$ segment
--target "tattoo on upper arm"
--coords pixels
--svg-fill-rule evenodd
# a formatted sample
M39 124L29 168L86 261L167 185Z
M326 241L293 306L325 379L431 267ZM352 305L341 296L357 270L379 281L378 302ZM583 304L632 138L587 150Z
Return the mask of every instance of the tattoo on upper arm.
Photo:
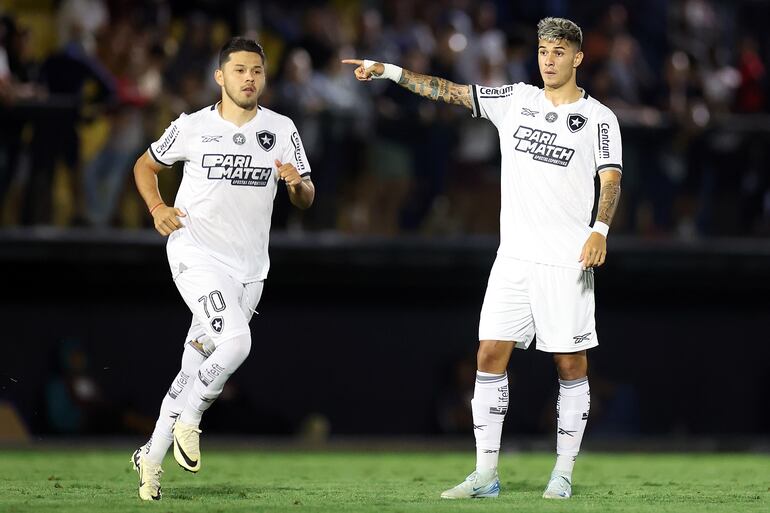
M407 70L403 70L399 85L419 95L436 101L440 100L446 103L464 106L470 109L472 108L470 88L468 85L459 85L445 79L416 73Z
M621 190L620 180L610 180L603 184L600 191L597 214L596 220L604 223L610 225L616 211L620 196Z

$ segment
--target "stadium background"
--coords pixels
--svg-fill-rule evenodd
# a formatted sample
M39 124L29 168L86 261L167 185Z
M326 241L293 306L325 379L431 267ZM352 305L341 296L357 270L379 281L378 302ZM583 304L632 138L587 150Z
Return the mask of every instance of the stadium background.
M658 445L765 449L770 422L766 401L770 379L769 309L770 263L770 139L767 2L702 0L627 2L527 2L413 1L257 2L86 0L0 0L0 314L3 357L0 364L1 438L47 440L73 436L118 435L141 441L150 430L163 393L177 369L189 316L169 277L162 238L154 232L130 177L133 161L181 111L191 112L217 100L212 75L216 50L230 35L250 35L265 45L270 79L261 104L293 117L305 142L318 191L316 205L306 213L292 212L283 193L277 197L273 225L271 274L253 327L254 350L203 422L205 432L231 436L284 435L320 442L336 436L414 436L471 441L469 399L472 392L477 318L497 240L499 155L495 129L460 109L418 99L389 83L357 84L340 57L372 57L463 83L539 82L534 51L534 24L545 15L569 16L583 27L586 57L577 82L618 114L624 137L623 197L609 240L608 264L597 272L597 314L602 345L591 354L592 418L586 445L651 440ZM552 442L556 376L547 354L516 352L510 368L513 394L504 443ZM178 167L161 175L164 197L171 199L181 176Z

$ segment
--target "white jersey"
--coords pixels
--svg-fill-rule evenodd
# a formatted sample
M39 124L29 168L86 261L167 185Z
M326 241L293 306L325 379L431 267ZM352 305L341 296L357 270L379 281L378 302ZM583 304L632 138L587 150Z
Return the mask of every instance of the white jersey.
M500 255L540 263L578 268L581 250L591 231L589 224L594 202L594 180L596 173L610 168L622 171L621 135L616 117L609 108L585 94L577 102L555 106L543 95L545 90L523 83L494 88L476 85L472 86L474 118L480 116L491 121L498 129L502 159L501 174Z
M168 238L167 251L172 273L175 277L180 271L179 266L189 267L201 261L221 265L228 274L242 283L265 280L269 269L268 244L273 204L279 179L274 160L293 164L303 177L311 172L300 137L294 124L289 118L262 107L251 121L240 127L223 119L214 104L190 115L183 114L171 124L158 141L150 145L149 152L156 161L165 166L184 160L184 173L174 204L187 215L179 219L184 227L172 233Z

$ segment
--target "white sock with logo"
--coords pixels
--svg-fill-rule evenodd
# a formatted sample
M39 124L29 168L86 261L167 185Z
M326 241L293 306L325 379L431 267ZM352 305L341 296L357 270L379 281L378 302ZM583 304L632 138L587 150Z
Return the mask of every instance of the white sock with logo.
M249 354L251 346L251 335L247 333L222 342L217 347L200 367L194 380L194 384L187 398L185 407L178 418L183 423L197 427L201 420L203 414L220 395L227 380L240 366Z
M188 393L192 386L192 382L201 364L205 361L206 357L188 344L184 347L181 370L175 378L162 402L159 415L152 436L145 446L145 457L153 463L161 464L173 440L172 430L173 426L185 405Z
M500 448L503 423L509 405L508 382L507 373L499 374L494 374L477 371L472 406L474 433L476 441L477 461L476 467L477 471L487 471L497 468Z
M566 475L570 479L579 450L587 422L590 406L590 391L588 378L584 377L574 380L559 380L560 386L557 402L557 457L554 471Z

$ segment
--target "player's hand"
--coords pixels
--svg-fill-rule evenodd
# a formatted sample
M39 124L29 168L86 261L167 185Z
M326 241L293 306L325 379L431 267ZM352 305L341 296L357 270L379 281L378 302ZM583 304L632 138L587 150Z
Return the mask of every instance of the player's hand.
M607 252L606 243L606 238L600 233L596 232L592 232L583 247L580 257L579 262L581 262L584 269L592 268L601 266L605 261Z
M292 163L282 164L277 158L275 161L275 165L278 171L279 179L284 181L294 193L294 187L302 183L302 177Z
M172 206L162 205L154 210L152 214L154 221L154 225L156 229L161 235L166 236L183 227L178 217L186 217L186 214L181 210Z
M355 59L345 59L340 62L347 64L352 64L357 66L354 72L355 77L360 81L370 81L372 76L381 76L384 72L384 64L377 62L367 68L364 67L364 61Z

